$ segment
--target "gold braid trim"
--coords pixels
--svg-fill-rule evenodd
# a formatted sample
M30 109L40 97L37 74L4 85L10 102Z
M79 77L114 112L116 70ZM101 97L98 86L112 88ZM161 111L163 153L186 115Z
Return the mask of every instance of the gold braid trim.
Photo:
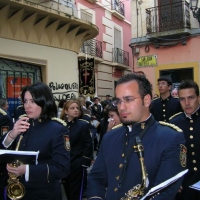
M65 126L67 126L66 122L63 120L59 118L55 117L51 118L51 119L59 122Z
M22 114L24 115L20 115L19 118L19 119L23 117L28 117L27 114Z
M119 124L113 127L112 129L115 129L120 127L124 124L120 123L122 124Z
M0 108L0 113L3 115L7 115L7 114L4 110Z
M159 99L161 97L155 97L157 98L152 99L152 101Z
M177 126L173 124L161 121L158 122L162 125L168 126L174 129L179 132L183 132L182 129L181 129Z
M88 121L83 119L79 119L79 120L89 123Z
M169 120L170 120L176 116L181 114L183 112L178 112L180 113L177 113L170 117Z

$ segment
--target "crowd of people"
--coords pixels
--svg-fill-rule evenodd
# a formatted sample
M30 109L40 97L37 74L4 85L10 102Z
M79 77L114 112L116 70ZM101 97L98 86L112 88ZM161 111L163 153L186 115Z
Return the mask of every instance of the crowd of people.
M26 192L22 198L24 200L58 200L62 200L61 185L63 187L68 200L80 200L85 196L90 200L112 200L125 199L128 191L139 184L140 196L152 188L186 169L190 170L186 175L160 191L157 195L152 197L157 200L189 200L200 200L200 192L189 187L200 180L199 168L200 162L200 138L199 134L200 130L199 124L200 120L199 101L200 103L199 86L192 80L183 80L176 91L172 90L172 79L168 76L161 76L157 81L159 95L152 96L152 86L148 79L142 74L126 74L118 80L114 98L107 94L105 100L101 102L99 97L95 97L90 101L83 96L69 100L62 99L57 106L50 90L46 84L40 82L22 88L21 97L22 104L16 110L17 115L13 121L9 114L7 99L0 98L0 126L1 130L0 141L0 149L27 151L39 151L38 164L34 165L27 163L23 163L19 166L14 166L10 163L0 163L0 199L9 200L6 189L8 177L13 173L24 186ZM143 150L136 148L140 146L144 147ZM92 165L92 169L88 172L88 168Z

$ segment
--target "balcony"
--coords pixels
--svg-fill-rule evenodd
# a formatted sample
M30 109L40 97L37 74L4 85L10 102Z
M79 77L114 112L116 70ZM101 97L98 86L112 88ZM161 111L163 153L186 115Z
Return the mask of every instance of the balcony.
M113 0L111 5L112 15L113 15L119 19L122 20L126 17L124 17L125 15L125 10L124 5L121 1L117 0Z
M163 6L158 6L146 9L146 22L147 38L157 37L177 35L183 35L190 34L190 20L189 3L185 1L176 2L176 3L161 5Z
M113 62L127 66L129 66L129 53L121 49L117 48L113 48ZM116 66L118 66L117 64Z
M92 56L90 57L95 57L95 62L98 63L96 62L101 62L103 61L102 56L102 42L94 39L90 39L92 40L85 41L82 46L80 50L79 57L83 57L87 56L85 54L89 55L89 57Z

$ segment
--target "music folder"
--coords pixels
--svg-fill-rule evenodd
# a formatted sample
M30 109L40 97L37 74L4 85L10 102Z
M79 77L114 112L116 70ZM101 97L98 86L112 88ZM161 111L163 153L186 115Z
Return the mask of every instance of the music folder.
M17 161L17 160L22 163L24 164L28 164L35 165L38 163L38 159L39 151L36 152L32 151L22 151L6 150L0 150L0 163L12 163Z

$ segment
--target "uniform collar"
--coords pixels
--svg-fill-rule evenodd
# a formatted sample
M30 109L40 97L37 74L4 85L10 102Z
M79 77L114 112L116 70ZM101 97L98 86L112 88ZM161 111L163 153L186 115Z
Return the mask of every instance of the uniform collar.
M163 99L160 97L161 102L166 103L167 102L172 98L174 98L170 95L165 99Z
M200 105L191 115L191 117L189 116L184 112L184 113L186 117L187 118L192 119L199 116L200 114Z

